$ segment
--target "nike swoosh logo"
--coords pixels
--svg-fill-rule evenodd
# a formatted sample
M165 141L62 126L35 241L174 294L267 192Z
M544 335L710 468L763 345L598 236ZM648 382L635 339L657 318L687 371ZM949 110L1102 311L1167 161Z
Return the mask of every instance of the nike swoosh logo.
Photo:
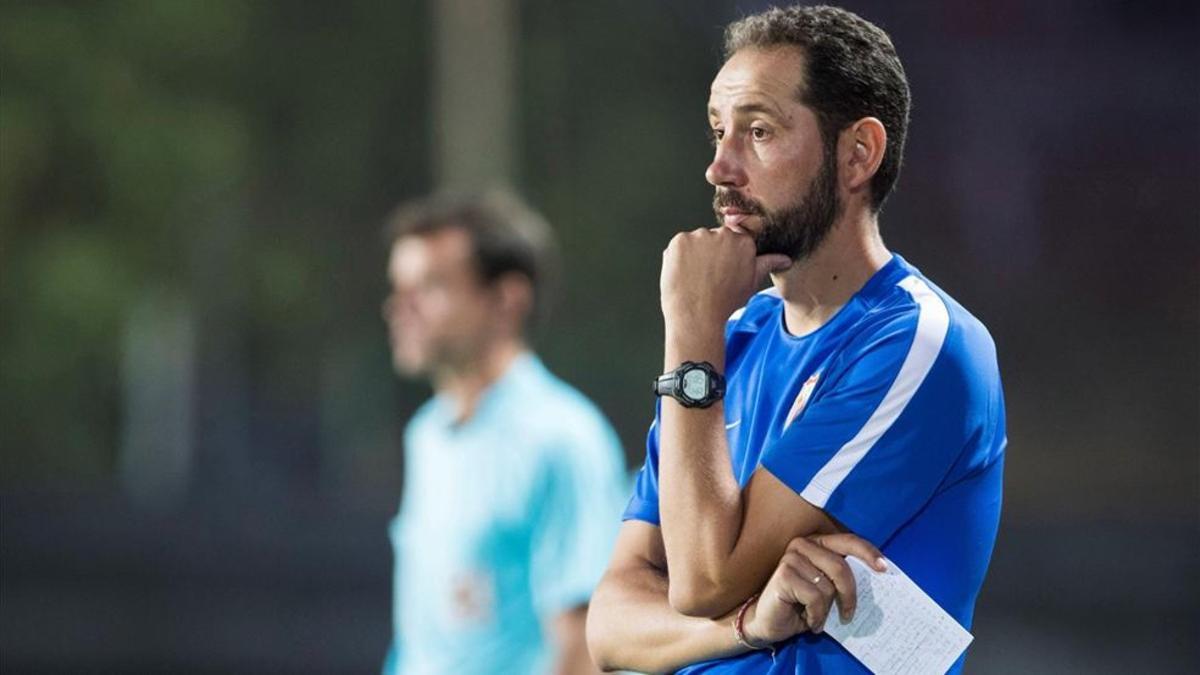
M726 430L730 430L740 425L741 421L740 419L732 423L728 424L725 425Z

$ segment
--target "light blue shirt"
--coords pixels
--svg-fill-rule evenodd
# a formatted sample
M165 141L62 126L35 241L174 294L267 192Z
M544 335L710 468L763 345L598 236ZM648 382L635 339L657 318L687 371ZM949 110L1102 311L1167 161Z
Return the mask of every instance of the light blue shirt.
M539 673L549 668L553 654L544 623L555 615L587 602L606 566L617 531L625 484L623 455L618 438L599 410L584 396L549 372L537 357L523 353L483 395L471 419L456 425L453 401L440 396L424 404L405 431L405 484L400 510L389 529L395 553L394 639L383 672L404 674Z

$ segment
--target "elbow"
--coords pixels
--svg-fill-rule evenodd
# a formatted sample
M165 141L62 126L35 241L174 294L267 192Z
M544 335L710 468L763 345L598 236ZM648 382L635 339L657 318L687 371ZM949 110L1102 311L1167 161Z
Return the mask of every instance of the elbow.
M598 629L593 628L593 623L589 618L587 633L587 646L590 658L596 667L603 672L612 672L618 669L613 651L613 645L609 643Z
M729 613L740 601L724 590L721 585L707 580L678 580L671 578L668 588L668 599L671 606L676 612L689 617L716 619Z
M613 654L609 650L611 646L599 643L594 643L589 635L588 648L591 659L596 668L603 672L614 672L620 669L616 664Z
M608 619L608 611L602 591L603 581L596 590L589 605L585 627L585 634L587 649L591 660L598 669L604 672L612 672L620 669L617 652L619 646L611 636L613 631L607 629Z

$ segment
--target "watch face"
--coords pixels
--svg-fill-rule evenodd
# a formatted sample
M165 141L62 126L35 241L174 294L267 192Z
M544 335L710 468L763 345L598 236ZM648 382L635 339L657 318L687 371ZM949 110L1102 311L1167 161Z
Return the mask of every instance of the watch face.
M690 399L697 401L704 399L709 394L708 375L704 370L695 369L687 372L683 375L682 382L682 386L683 394Z

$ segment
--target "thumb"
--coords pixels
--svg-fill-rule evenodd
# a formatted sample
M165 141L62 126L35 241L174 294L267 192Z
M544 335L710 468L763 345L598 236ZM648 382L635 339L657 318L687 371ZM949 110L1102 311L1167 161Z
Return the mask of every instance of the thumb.
M764 283L769 274L782 271L788 268L793 264L793 260L787 256L782 254L765 254L756 257L755 266L755 276L756 284L760 286Z

